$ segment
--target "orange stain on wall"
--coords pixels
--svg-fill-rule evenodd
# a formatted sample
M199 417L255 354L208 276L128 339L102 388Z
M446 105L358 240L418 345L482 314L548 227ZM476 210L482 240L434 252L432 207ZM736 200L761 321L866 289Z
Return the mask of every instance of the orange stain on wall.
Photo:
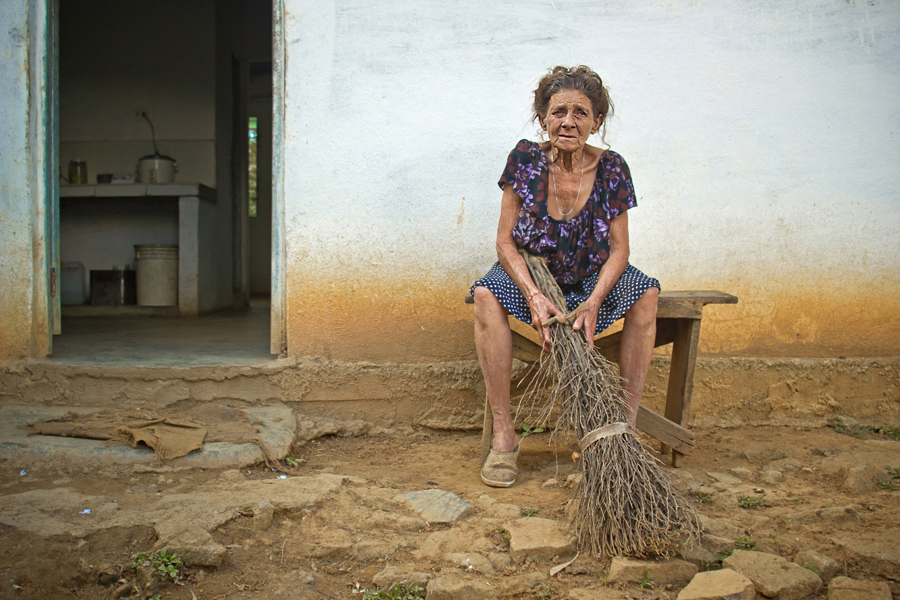
M307 276L287 278L292 283L287 303L287 329L288 353L293 356L318 356L336 360L399 363L414 363L471 360L476 358L473 339L473 306L463 302L471 281L455 275L440 281L429 279L395 281L388 277L360 277L346 281L333 281L323 288L322 279ZM707 306L702 321L700 352L710 355L776 357L871 357L900 355L900 295L891 291L900 289L896 278L887 285L857 285L858 293L831 289L814 281L783 286L738 282L718 288L739 296L739 305ZM694 289L709 289L717 286L698 285Z

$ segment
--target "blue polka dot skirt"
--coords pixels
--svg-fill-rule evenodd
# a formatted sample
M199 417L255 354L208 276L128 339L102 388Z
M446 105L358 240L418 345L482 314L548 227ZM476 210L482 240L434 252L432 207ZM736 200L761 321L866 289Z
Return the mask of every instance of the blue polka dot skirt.
M595 335L599 334L623 316L627 311L642 295L646 290L652 287L660 288L659 280L646 275L628 263L623 274L599 307ZM486 275L475 282L469 291L473 293L476 286L484 286L492 292L507 311L521 321L531 325L531 313L524 296L498 261L493 266ZM586 278L574 284L560 286L566 301L568 311L572 311L588 299L598 281L599 270Z

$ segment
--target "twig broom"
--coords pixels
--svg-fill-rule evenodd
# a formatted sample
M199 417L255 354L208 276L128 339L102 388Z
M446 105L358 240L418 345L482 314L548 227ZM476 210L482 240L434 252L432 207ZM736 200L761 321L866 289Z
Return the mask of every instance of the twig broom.
M591 352L583 335L573 330L571 324L578 310L568 314L564 298L543 259L522 252L536 286L566 315L548 320L552 343L551 350L541 361L538 374L525 393L535 405L543 387L550 386L549 399L542 405L540 418L548 418L555 405L559 408L557 430L570 429L579 441L582 478L574 492L573 528L579 548L607 556L630 555L669 554L680 544L698 539L700 531L698 516L687 500L675 489L658 463L626 425L627 396L616 367L598 353Z

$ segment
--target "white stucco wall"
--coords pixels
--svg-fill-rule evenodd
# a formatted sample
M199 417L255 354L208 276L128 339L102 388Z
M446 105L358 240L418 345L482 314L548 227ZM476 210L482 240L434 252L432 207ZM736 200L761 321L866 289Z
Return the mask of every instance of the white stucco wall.
M665 289L719 289L741 296L740 306L708 308L701 344L704 350L735 354L817 355L898 353L900 334L896 320L900 287L900 147L900 6L890 1L800 0L789 2L607 2L562 0L504 3L422 1L393 3L284 0L287 53L285 172L288 342L291 353L374 359L471 358L471 308L461 306L466 287L495 260L493 244L501 196L496 183L508 152L519 138L536 136L528 115L531 90L546 67L587 63L603 76L617 108L606 141L630 162L640 206L630 213L632 263L660 278Z
M40 89L34 78L43 75L43 62L46 57L46 14L40 6L25 2L0 3L0 109L0 246L0 358L14 358L48 351L50 340L45 274L46 256L44 244L45 212L42 201L45 178L45 155L32 149L41 147L45 137L44 106L36 94Z

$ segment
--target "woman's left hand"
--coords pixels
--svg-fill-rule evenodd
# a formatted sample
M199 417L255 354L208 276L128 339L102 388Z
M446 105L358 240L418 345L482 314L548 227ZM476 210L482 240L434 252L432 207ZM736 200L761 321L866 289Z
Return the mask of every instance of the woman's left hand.
M573 330L578 331L583 331L589 348L593 350L594 344L593 338L595 333L598 313L602 299L598 300L592 297L581 305L581 309L577 314L573 326Z

